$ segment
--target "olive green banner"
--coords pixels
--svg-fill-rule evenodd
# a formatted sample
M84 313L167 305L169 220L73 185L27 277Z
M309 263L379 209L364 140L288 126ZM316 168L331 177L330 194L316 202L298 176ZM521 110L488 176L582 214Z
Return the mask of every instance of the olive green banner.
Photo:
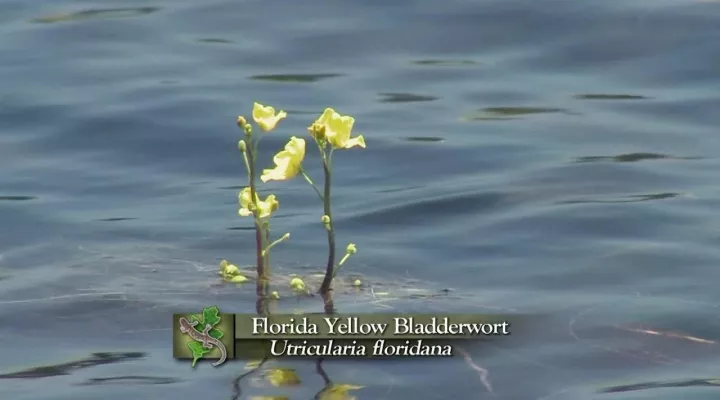
M511 335L512 324L506 316L457 314L451 315L426 314L414 315L376 314L332 315L323 314L301 315L275 315L263 316L244 314L235 314L235 339L306 339L311 340L326 339L444 339L494 337Z
M179 313L173 315L173 356L178 359L191 360L193 368L199 360L211 360L213 366L218 366L231 359L255 359L267 357L413 357L454 356L454 345L473 339L490 339L510 336L522 316L455 314L364 314L344 315L310 314L297 315L291 314L260 316L256 314L221 314L216 306L210 306L197 313Z

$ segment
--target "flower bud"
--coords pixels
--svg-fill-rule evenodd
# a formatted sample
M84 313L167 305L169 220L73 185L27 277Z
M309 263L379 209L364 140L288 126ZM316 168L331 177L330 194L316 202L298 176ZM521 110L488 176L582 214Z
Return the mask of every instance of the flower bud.
M238 116L237 120L237 124L240 128L245 129L245 127L247 124L247 120L242 116Z
M321 222L326 225L330 224L330 217L327 215L323 215L321 218Z
M295 290L300 290L304 289L305 285L301 278L293 278L290 282L290 287Z
M238 147L241 152L246 152L247 148L246 142L244 140L240 140L238 143Z
M353 282L353 286L358 287L362 286L362 281L358 279L357 279Z
M357 251L355 244L352 243L348 244L348 245L346 249L346 253L351 255L356 253Z
M270 298L276 300L280 298L279 293L277 291L273 291L270 295Z

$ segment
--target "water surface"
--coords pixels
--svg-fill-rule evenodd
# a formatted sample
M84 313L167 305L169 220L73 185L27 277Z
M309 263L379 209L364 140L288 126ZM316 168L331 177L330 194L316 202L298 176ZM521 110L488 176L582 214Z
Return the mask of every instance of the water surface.
M265 369L236 383L244 399L260 395L310 399L330 381L363 387L349 392L359 399L489 399L718 398L720 241L718 167L720 2L690 0L636 1L314 1L138 1L0 0L0 313L3 317L0 397L18 399L156 399L233 398L233 381L246 371L241 363L194 368L171 359L170 313L216 304L228 312L254 312L254 288L220 284L214 271L220 258L251 265L253 246L248 221L237 217L236 196L245 179L234 119L258 101L289 111L289 117L261 143L261 160L269 160L291 135L304 135L307 124L328 105L355 117L369 148L336 153L335 218L340 246L352 240L360 250L346 268L374 287L403 282L435 294L451 287L451 294L420 299L410 296L379 302L365 289L336 298L340 312L517 312L550 314L528 345L468 348L469 359L366 362L326 360L320 371L312 360L277 361L264 367L293 369L296 384L273 387ZM316 271L325 249L318 205L312 191L299 180L266 185L282 201L274 232L292 232L291 240L277 247L272 259L279 274ZM284 287L275 311L321 311L318 299L296 299ZM309 153L307 169L319 180L316 154ZM488 371L486 382L468 360Z

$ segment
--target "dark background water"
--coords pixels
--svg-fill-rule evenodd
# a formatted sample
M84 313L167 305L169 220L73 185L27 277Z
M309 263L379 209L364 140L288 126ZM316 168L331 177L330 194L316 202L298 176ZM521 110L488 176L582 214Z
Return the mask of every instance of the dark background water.
M454 398L559 399L718 398L720 233L718 166L720 112L720 2L690 0L634 1L407 1L140 1L0 0L0 295L1 397L11 399L230 399L232 379L245 371L237 362L215 370L204 364L195 369L171 359L170 313L217 304L225 312L253 312L255 288L220 285L214 271L221 257L246 266L252 263L252 233L236 212L237 190L245 181L235 120L257 101L289 111L289 118L263 140L261 160L269 160L291 135L305 135L305 126L328 105L357 118L356 131L365 135L368 148L336 154L335 218L340 246L352 240L360 250L343 273L361 273L369 285L405 281L429 291L452 287L451 296L419 300L400 296L384 305L398 311L512 311L550 314L532 343L519 347L496 347L472 354L474 362L488 370L492 393L463 359L368 362L329 360L324 365L331 380L365 387L352 393L360 399L450 399ZM316 198L301 180L268 184L282 202L273 229L293 233L272 255L277 270L288 274L321 265L325 247ZM324 384L312 361L281 361L276 366L295 368L302 385L273 389L248 380L242 395L286 395L293 399L311 398ZM381 307L365 290L336 299L340 312L367 311ZM320 311L320 301L295 299L284 293L277 310ZM85 359L85 363L26 371L30 368ZM307 169L319 179L318 170L311 152Z

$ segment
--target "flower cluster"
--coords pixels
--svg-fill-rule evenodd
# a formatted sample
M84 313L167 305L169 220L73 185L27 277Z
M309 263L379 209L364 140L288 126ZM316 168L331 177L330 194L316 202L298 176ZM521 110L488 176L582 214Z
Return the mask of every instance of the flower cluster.
M366 147L363 135L351 136L355 121L354 117L342 115L331 108L326 108L322 114L306 129L319 150L324 174L324 185L322 189L318 188L303 168L306 152L306 142L303 138L292 136L281 151L273 157L274 166L263 170L259 177L262 182L291 180L300 174L310 185L323 203L323 211L321 221L327 230L328 248L328 257L324 279L320 289L320 293L328 293L333 279L338 270L350 256L356 252L356 245L349 243L344 256L336 266L335 234L332 217L331 202L332 155L334 150ZM258 284L266 283L269 275L269 252L272 247L290 237L288 233L273 242L269 242L269 219L279 208L279 202L275 194L268 194L264 200L259 196L256 181L257 146L262 136L253 135L252 127L242 115L237 120L237 124L245 132L245 139L239 141L238 148L242 152L248 174L248 185L238 193L239 216L254 218L256 235ZM256 124L265 132L273 131L281 120L287 117L287 113L281 110L277 111L273 107L254 103L252 117ZM236 267L224 261L221 265L221 273L226 280L238 282L246 278L239 274ZM295 277L289 285L295 290L304 290L305 286L301 279Z

